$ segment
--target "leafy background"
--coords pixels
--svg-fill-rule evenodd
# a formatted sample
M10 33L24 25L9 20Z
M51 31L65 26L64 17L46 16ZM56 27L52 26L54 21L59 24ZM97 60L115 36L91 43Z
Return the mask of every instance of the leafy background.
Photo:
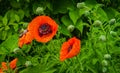
M118 0L65 0L15 0L0 0L0 63L4 61L9 62L13 59L17 57L18 59L17 68L13 71L8 71L9 73L13 72L26 73L120 73L120 33L119 35L120 29L119 30L120 24L120 1ZM35 40L29 45L24 45L22 49L21 50L18 46L18 42L19 36L27 27L29 23L34 17L40 15L47 15L54 19L59 25L59 29L55 37L49 42L45 44L36 42ZM79 54L75 57L70 59L65 60L64 62L60 62L59 57L59 53L62 43L64 42L74 36L75 36L81 40L81 50ZM108 54L107 58L105 58L106 53L107 54Z

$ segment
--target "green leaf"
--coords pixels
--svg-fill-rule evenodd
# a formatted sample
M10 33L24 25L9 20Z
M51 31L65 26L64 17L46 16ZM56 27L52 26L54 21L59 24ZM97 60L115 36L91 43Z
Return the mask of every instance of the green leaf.
M5 26L5 31L10 29L10 27L9 26Z
M53 70L49 70L42 73L53 73L57 70L55 69L51 69Z
M99 14L100 17L98 18L102 21L108 21L108 19L107 15L103 9L99 7L100 8L98 8L96 13Z
M92 64L95 65L98 61L98 59L97 58L93 58L92 60Z
M16 23L11 24L13 25L15 31L18 31L18 24Z
M7 16L4 16L3 19L3 24L6 25L7 25L8 21L8 20Z
M4 53L4 55L10 52L9 51L9 50L0 45L0 55L3 55Z
M79 10L79 15L80 17L87 12L91 11L90 10L89 8L84 8Z
M23 10L21 9L19 9L17 13L20 19L23 19L25 14Z
M18 47L18 35L13 35L9 37L7 37L9 38L5 40L0 46L1 46L9 50L9 52L13 52L14 48Z
M92 9L93 8L94 8L97 3L96 0L86 0L85 2L86 6Z
M17 3L17 1L15 0L11 0L13 1L10 1L11 6L14 8L20 8L21 4L22 3Z
M13 22L17 19L15 19L15 14L16 14L14 10L9 10L8 12L7 10L6 16L8 17L9 23L15 23Z
M74 24L76 24L76 23L80 16L79 13L79 12L76 8L76 10L71 11L70 10L69 15Z
M91 66L86 65L87 68L93 73L98 73L94 70L96 69L91 68Z
M28 67L25 69L20 71L20 73L39 73L37 72L42 73L41 71L41 68L38 64L38 66Z
M0 28L4 25L2 24L4 23L0 22Z
M73 23L67 15L66 15L62 17L61 20L66 27L73 24Z
M30 51L31 47L31 45L23 45L22 50L26 52L24 53L28 53Z
M0 55L0 63L4 61L6 55Z
M60 25L59 28L59 32L61 32L63 34L67 36L71 36L71 34L66 28L64 25Z
M5 40L7 36L7 32L6 31L2 31L1 35L2 33L2 40Z
M120 13L114 9L110 7L109 8L105 8L105 11L109 19L109 20L113 18L116 18L114 17Z
M19 22L20 20L19 16L16 14L14 16L16 21Z
M0 31L3 31L4 29L4 27L2 27L1 26Z
M75 25L78 30L82 33L83 31L83 25L84 27L83 23L84 24L81 19L79 19L76 24L77 25Z
M70 10L75 8L72 1L70 0L55 0L52 5L53 5L53 10L55 11L53 11L55 14L60 13L65 13L69 10L68 9Z
M46 8L47 6L49 10L53 11L52 3L49 1L47 2L46 3Z
M0 22L3 18L0 14Z

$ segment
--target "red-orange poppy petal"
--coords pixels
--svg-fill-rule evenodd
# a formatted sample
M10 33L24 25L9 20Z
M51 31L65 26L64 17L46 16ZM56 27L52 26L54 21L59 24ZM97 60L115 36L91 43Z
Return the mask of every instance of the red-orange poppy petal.
M32 20L28 27L28 29L32 34L33 32L34 37L36 40L36 41L45 43L52 39L55 34L56 34L58 27L57 23L52 19L50 17L46 16L38 16ZM45 25L48 26L49 29L48 30L50 29L50 33L40 36L39 33L40 35L39 31L40 25L42 28L42 25ZM48 25L46 25L46 24L47 24ZM43 26L43 28L44 28L44 27Z
M1 67L0 69L0 73L4 73Z
M80 46L81 48L80 44L80 40L75 37L72 38L68 40L68 41L63 43L62 46L60 53L60 60L63 61L68 58L71 58L77 55L80 51ZM71 48L70 49L70 47L71 47Z
M32 42L33 38L31 33L29 32L25 33L21 38L19 38L18 44L20 48L25 44L28 44Z
M18 60L17 58L16 58L12 60L9 65L11 69L15 69L16 68L16 64Z
M7 64L6 62L2 62L2 70L7 70L8 69Z
M25 36L24 34L21 38L20 37L18 43L19 47L22 47L24 43L25 39L24 40Z

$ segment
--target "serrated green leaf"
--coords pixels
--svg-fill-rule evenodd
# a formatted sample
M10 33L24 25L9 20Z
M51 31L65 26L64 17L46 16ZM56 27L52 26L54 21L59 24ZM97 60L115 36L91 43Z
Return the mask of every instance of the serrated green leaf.
M85 2L86 6L92 9L93 8L94 8L97 3L96 0L86 0Z
M4 25L2 24L4 23L0 22L0 28Z
M62 17L61 20L66 27L68 27L68 26L73 24L73 23L67 15L66 15Z
M3 18L0 14L0 21L2 21L2 17Z
M9 26L5 26L5 31L9 30L11 28Z
M38 66L28 67L27 68L20 71L20 73L42 73L41 67L39 67L39 64Z
M15 31L18 31L18 24L16 23L11 24L13 25Z
M6 55L2 55L4 54L0 55L0 63L4 61Z
M73 22L75 25L77 21L80 17L79 12L78 10L72 10L74 11L70 11L69 14L70 18Z
M21 9L19 9L17 13L21 21L21 19L23 19L25 14L23 10Z
M69 10L68 9L70 10L75 8L72 1L70 0L55 0L52 5L53 5L53 10L55 11L53 11L55 14L60 13L65 13Z
M9 51L9 50L0 45L0 55L3 55L4 53L4 55L10 52Z
M105 11L109 19L111 19L115 17L115 16L119 14L119 12L114 9L110 7L108 8L106 8Z
M13 23L15 20L15 14L16 14L14 10L11 10L7 11L5 15L6 15L7 18L8 16L9 23Z
M46 2L46 4L49 10L50 9L52 12L53 10L53 6L50 2Z
M83 26L84 22L83 24L82 20L79 19L76 24L76 28L82 33L83 32L83 28L84 24Z
M71 36L71 34L66 28L64 25L60 25L59 28L59 32L61 32L63 34L67 36Z
M79 15L80 17L87 12L89 12L90 9L88 8L84 8L79 10Z
M16 13L15 15L15 19L18 23L20 20L20 19L18 15Z
M108 21L108 19L107 15L103 9L99 7L96 11L97 14L96 17L103 22L106 21Z
M6 25L7 25L8 21L8 20L7 16L4 16L3 19L3 24Z
M2 31L1 35L2 33L2 40L5 40L7 36L7 32L6 31Z
M90 66L86 65L87 68L93 73L98 73L94 70L96 69L91 68Z
M55 69L51 69L53 70L49 70L42 73L53 73L57 70Z
M3 31L4 29L4 27L2 27L1 26L0 31Z
M7 37L9 38L5 40L0 46L1 46L9 50L9 52L13 52L14 48L18 47L18 35L13 35L9 37Z
M10 5L14 8L20 8L21 4L22 3L17 3L17 1L15 0L16 1L12 0L14 1L10 1Z
M98 59L94 58L92 60L92 64L95 65L97 63Z

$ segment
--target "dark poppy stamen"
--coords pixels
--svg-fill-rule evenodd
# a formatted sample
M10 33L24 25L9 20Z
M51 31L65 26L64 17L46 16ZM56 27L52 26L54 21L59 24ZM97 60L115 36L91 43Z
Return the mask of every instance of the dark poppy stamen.
M42 36L47 34L52 33L52 31L51 27L48 23L44 23L46 24L43 24L39 27L38 32L39 30L39 35Z
M72 48L72 46L71 44L68 48L68 52L70 52Z

